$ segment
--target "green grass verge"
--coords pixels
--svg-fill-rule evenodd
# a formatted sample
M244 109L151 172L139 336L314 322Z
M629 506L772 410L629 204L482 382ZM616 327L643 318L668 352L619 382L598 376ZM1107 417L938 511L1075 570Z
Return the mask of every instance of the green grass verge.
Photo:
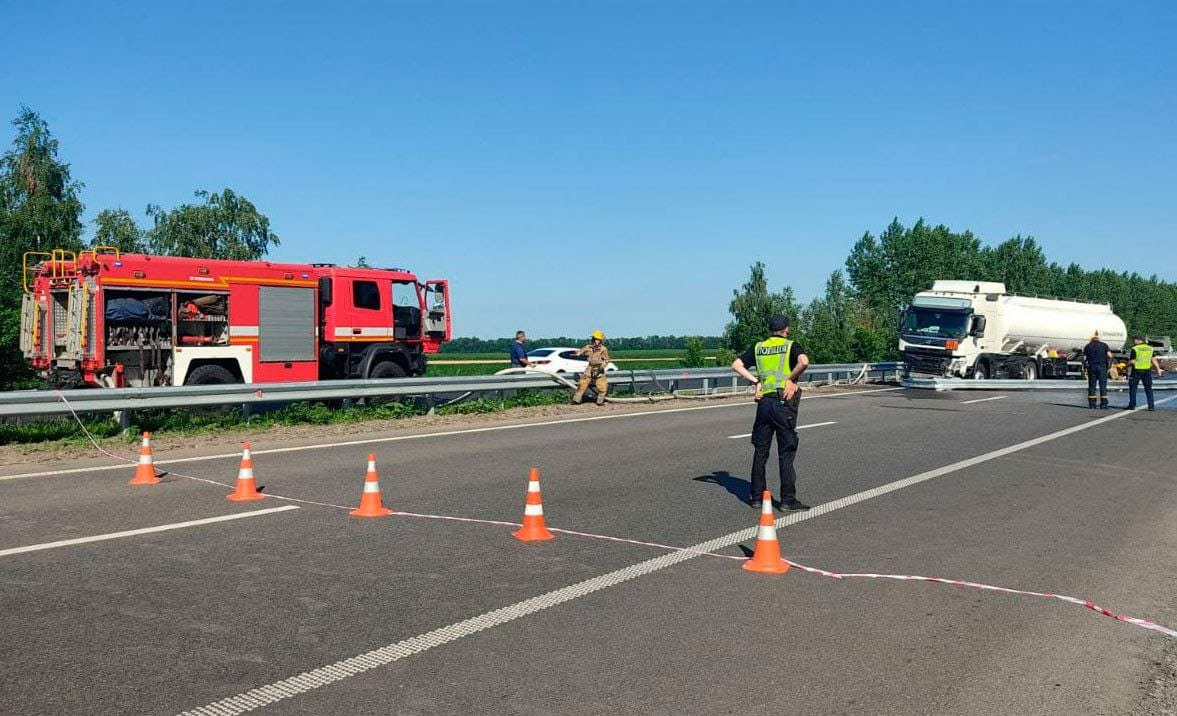
M122 438L129 443L135 442L144 430L158 434L189 435L215 432L246 427L259 428L278 426L344 424L396 419L423 415L428 411L424 404L387 402L373 405L336 408L320 403L297 403L263 414L245 415L239 407L211 412L169 411L135 411L131 428ZM72 418L16 424L0 423L0 445L38 443L54 441L84 445L86 438ZM560 404L568 401L568 392L561 390L521 390L501 401L491 398L482 398L435 409L438 415L491 413L508 408ZM117 423L110 419L84 419L86 427L96 438L112 438L120 436Z

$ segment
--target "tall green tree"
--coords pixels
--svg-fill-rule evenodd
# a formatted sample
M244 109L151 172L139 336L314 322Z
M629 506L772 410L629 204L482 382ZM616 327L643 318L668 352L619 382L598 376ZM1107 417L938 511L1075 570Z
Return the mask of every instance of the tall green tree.
M39 114L23 106L12 123L16 130L16 135L9 150L0 157L0 284L6 288L0 292L0 388L28 376L19 348L20 308L23 254L28 251L45 251L57 248L76 250L81 249L82 213L84 208L79 196L82 184L72 178L69 165L60 160L58 143Z
M803 311L801 324L805 347L811 360L818 363L840 363L849 362L856 359L854 340L856 304L840 271L834 271L827 280L824 296L813 300Z
M256 260L266 256L271 246L279 245L279 237L271 230L269 218L258 211L253 202L229 189L224 189L220 194L199 190L194 193L201 203L183 204L168 211L157 205L148 205L147 215L154 220L154 225L147 233L147 245L150 252L164 255L239 260Z
M145 237L144 233L127 210L121 209L107 209L100 212L95 219L95 231L91 241L91 247L102 246L118 248L122 253L141 253L145 251Z
M750 278L739 290L735 290L728 308L734 319L726 325L724 336L724 344L727 348L739 352L764 339L768 331L768 320L775 315L784 315L795 321L799 318L800 308L792 289L787 286L775 293L769 290L765 273L765 265L758 261L750 267Z
M981 253L981 273L978 278L1003 282L1008 291L1028 295L1043 295L1054 294L1056 288L1052 272L1044 253L1032 237L1023 237L1018 235L994 247L985 247Z

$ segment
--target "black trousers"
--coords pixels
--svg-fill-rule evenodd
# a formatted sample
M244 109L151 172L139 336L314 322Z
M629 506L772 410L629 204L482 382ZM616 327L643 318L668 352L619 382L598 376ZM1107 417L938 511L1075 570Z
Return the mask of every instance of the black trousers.
M1088 366L1088 399L1090 407L1096 407L1097 391L1098 385L1098 396L1100 405L1104 407L1108 405L1107 389L1108 375L1108 365Z
M1129 408L1135 408L1137 391L1138 384L1143 383L1147 404L1150 409L1154 408L1153 379L1153 374L1151 369L1141 371L1134 368L1129 377Z
M764 396L757 403L757 411L751 439L754 450L753 465L751 475L751 500L760 500L767 486L765 473L774 435L777 444L780 479L779 499L786 504L796 501L796 474L794 468L794 461L799 442L796 430L800 397L799 389L793 399L788 401L776 396Z

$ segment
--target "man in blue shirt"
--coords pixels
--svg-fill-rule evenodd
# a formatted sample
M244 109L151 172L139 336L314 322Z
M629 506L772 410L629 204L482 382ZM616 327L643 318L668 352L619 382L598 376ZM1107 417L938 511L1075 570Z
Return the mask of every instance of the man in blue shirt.
M530 367L531 362L527 357L525 346L526 336L525 331L517 331L514 342L510 345L510 366L514 368Z

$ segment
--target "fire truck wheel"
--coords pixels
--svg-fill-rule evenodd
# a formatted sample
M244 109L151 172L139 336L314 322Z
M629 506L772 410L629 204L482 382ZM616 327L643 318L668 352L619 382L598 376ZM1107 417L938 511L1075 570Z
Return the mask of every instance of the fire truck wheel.
M198 367L189 373L185 381L185 385L206 385L233 384L238 382L235 376L230 371L223 367L218 365L204 365Z
M368 377L372 379L401 378L406 376L404 369L398 364L391 361L382 361L373 366L370 371Z

